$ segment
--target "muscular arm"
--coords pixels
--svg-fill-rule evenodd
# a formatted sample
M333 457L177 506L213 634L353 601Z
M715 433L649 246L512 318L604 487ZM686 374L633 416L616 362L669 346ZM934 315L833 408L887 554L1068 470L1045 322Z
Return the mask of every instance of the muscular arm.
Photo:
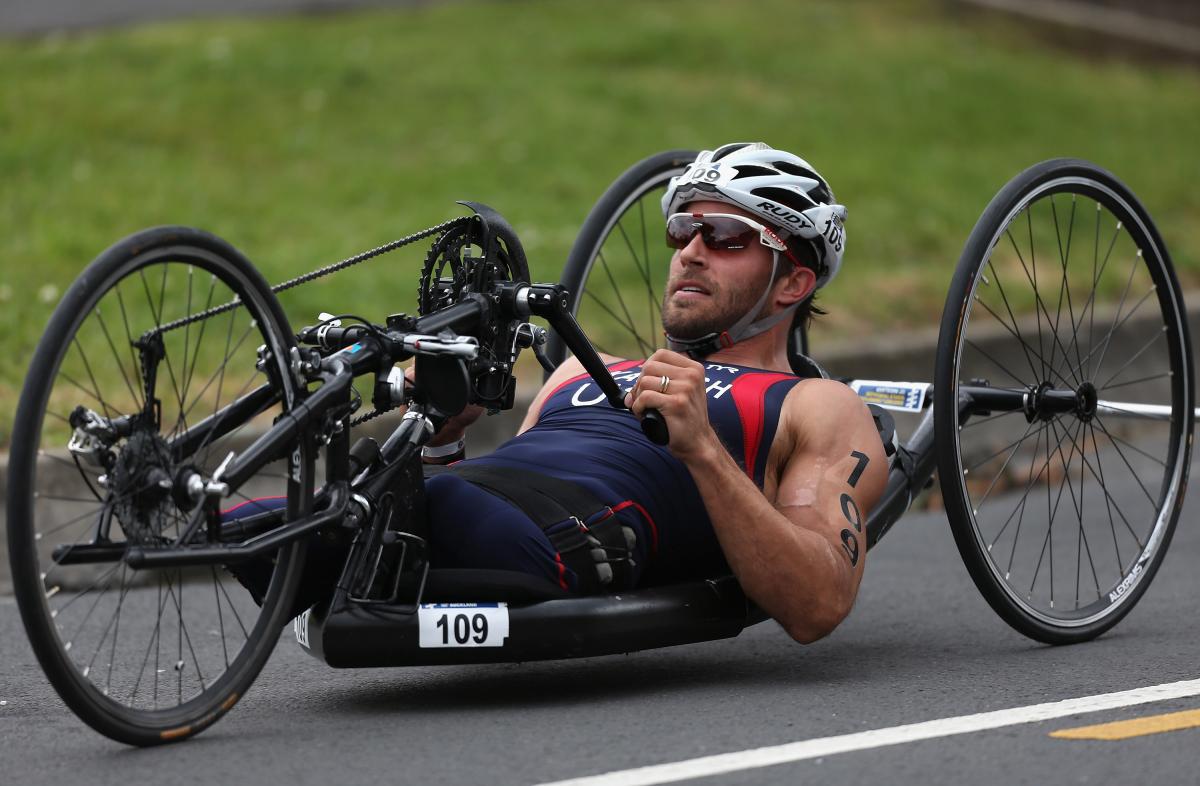
M779 457L779 480L772 503L734 462L709 425L703 393L703 368L697 365L664 369L673 379L667 396L648 389L638 393L634 410L656 405L667 419L672 434L671 451L687 465L698 487L727 560L749 597L776 619L795 640L808 643L829 634L851 610L863 572L866 544L864 527L867 514L882 493L887 478L882 446L868 411L848 388L838 383L815 379L795 387L786 400L776 440L784 454ZM646 375L654 382L658 368L647 363ZM666 362L679 363L677 354Z

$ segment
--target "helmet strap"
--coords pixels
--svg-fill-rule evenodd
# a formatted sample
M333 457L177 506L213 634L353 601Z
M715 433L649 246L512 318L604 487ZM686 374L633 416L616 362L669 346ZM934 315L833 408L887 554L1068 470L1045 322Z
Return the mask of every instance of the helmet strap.
M726 331L714 332L696 339L679 339L667 334L668 346L671 350L687 354L694 359L701 359L721 349L729 347L736 343L767 331L786 318L790 318L800 303L793 304L773 315L760 319L756 319L766 306L771 291L776 281L780 257L779 251L772 249L773 255L772 270L766 288L753 307Z

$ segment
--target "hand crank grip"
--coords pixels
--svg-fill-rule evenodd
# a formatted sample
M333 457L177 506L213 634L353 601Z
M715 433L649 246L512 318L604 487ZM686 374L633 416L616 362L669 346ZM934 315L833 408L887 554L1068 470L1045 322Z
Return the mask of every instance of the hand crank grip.
M670 437L667 422L661 413L656 408L649 408L644 411L640 424L643 432L653 443L663 446L668 445Z
M527 286L520 284L509 290L507 297L511 298L517 313L523 315L531 313L545 318L605 394L611 406L624 409L624 395L599 356L574 319L569 308L567 290L560 285L537 285ZM655 444L666 445L670 439L667 424L660 412L652 408L645 411L640 422L643 433Z

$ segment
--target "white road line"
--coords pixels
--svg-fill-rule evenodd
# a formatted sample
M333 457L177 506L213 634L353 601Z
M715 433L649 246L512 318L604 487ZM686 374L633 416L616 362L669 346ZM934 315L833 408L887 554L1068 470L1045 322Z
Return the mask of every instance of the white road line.
M1091 696L854 733L807 740L775 746L703 757L678 762L635 768L541 784L549 786L650 786L862 750L998 728L1166 700L1200 695L1200 679L1196 679Z

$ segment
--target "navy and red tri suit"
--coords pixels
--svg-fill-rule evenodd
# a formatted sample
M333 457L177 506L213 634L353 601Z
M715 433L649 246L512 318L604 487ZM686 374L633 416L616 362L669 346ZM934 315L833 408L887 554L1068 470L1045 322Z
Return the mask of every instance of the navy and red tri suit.
M687 468L665 448L648 441L631 411L612 408L590 376L583 374L562 384L545 400L537 424L488 455L459 463L493 465L533 471L582 485L637 534L635 581L640 585L659 584L718 575L729 571L700 495ZM544 577L566 589L576 589L576 578L539 526L517 507L450 472L429 477L426 482L434 567L507 569ZM709 421L738 466L762 490L768 455L785 397L800 379L794 375L715 363L705 363ZM621 388L633 387L644 361L625 361L609 366Z

